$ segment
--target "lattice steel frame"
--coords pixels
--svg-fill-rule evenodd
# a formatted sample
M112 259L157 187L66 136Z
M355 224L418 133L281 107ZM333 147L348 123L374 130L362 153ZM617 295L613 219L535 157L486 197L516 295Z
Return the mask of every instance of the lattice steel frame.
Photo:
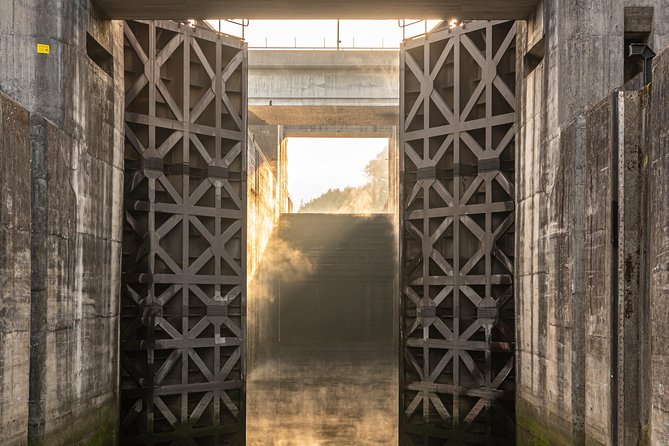
M122 269L121 350L122 444L189 444L210 445L245 444L245 406L244 385L246 281L246 196L247 48L241 40L206 29L168 21L141 21L124 23L125 43L125 212Z
M420 38L404 41L401 50L401 82L400 185L402 293L401 430L401 444L477 444L500 445L514 443L514 344L515 334L513 288L514 252L515 88L515 23L502 21L476 21L454 29L441 29Z

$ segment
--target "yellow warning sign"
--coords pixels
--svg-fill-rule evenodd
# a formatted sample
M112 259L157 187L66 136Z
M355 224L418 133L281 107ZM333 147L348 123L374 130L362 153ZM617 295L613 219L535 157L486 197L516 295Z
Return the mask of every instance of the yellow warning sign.
M46 55L50 54L50 45L46 44L37 44L37 53L42 54L46 54Z

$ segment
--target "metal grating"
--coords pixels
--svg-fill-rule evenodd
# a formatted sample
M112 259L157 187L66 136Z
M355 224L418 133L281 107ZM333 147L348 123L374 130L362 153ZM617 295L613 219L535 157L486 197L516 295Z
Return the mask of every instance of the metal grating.
M206 29L168 21L125 22L125 132L124 231L122 269L121 352L122 444L152 445L182 444L213 445L245 444L244 381L244 344L246 293L245 224L246 202L245 173L246 159L247 59L246 46L241 40Z
M420 38L403 42L401 53L401 150L402 298L401 445L461 444L501 445L514 443L514 341L515 335L513 291L514 235L515 97L515 23L506 21L475 21L454 29L441 29Z

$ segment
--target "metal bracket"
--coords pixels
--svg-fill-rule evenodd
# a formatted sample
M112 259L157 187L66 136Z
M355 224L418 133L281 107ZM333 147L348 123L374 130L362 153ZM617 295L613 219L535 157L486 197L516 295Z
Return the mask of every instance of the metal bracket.
M629 47L628 57L639 56L644 59L644 85L649 84L652 80L652 61L656 54L647 44L643 43L631 43Z

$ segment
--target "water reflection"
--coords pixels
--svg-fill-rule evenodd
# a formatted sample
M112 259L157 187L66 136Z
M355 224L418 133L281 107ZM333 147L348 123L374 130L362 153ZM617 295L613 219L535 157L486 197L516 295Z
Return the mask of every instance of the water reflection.
M386 445L397 444L395 415L397 403L395 391L397 387L393 364L377 364L372 366L329 364L318 362L295 364L272 364L253 372L248 384L248 411L247 445Z

